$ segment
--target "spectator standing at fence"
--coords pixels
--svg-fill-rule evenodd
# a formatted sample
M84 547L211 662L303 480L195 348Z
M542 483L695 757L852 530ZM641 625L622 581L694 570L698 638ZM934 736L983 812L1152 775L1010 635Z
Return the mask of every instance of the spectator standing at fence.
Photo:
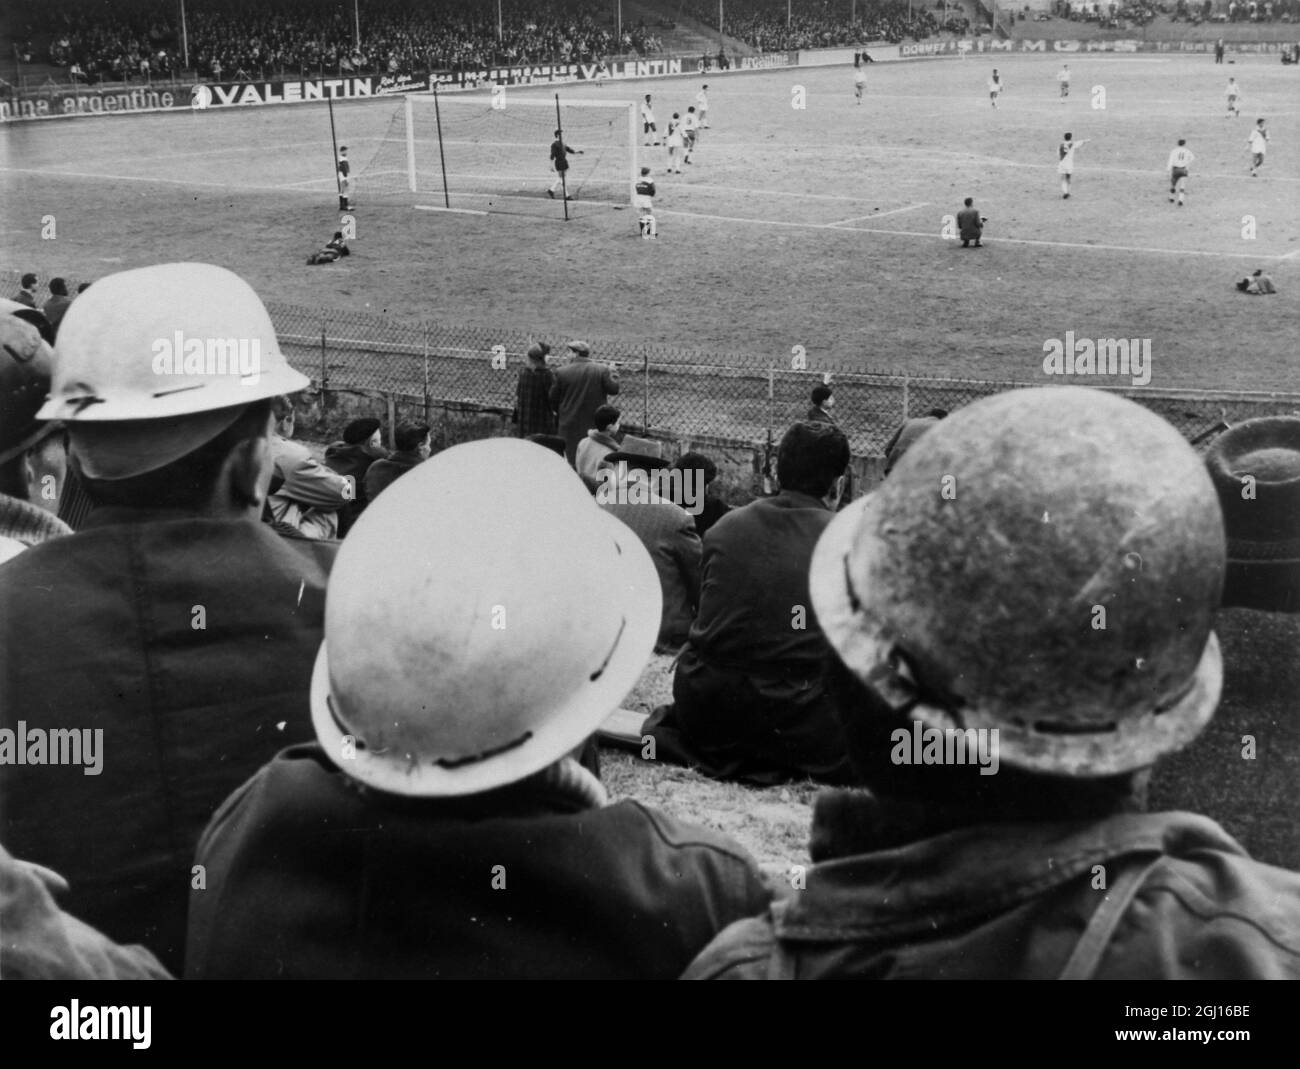
M697 767L709 776L765 784L807 777L826 782L846 782L851 778L845 745L820 679L828 648L809 601L808 571L815 544L833 518L843 490L850 455L848 441L839 429L827 423L797 422L782 437L777 462L780 493L731 511L713 526L704 542L699 612L673 678L673 704L656 709L642 730L656 739L656 758Z
M269 509L272 519L293 529L303 537L313 539L333 539L339 537L340 513L356 499L356 484L352 477L338 474L319 462L306 445L291 440L294 433L296 416L292 399L284 395L273 402L276 421L270 444L274 470L273 490L269 499Z
M394 434L395 451L386 458L374 462L367 471L365 481L365 491L371 503L389 486L431 456L431 428L421 421L403 421L398 424Z
M551 347L544 342L531 343L526 352L526 364L518 373L513 421L520 437L526 438L535 434L555 435L557 428L557 417L551 394L555 381L555 373L546 362Z
M828 384L820 383L812 388L810 395L810 408L803 418L808 421L829 423L833 425L837 422L830 410L835 404L832 387Z
M196 857L209 874L206 889L192 891L188 978L245 979L674 979L703 945L730 922L764 909L770 895L750 857L731 840L628 801L611 804L603 784L572 757L635 682L648 659L660 617L656 573L633 533L597 508L562 462L528 443L494 438L444 450L375 502L340 551L310 705L319 743L286 749L234 794L204 835Z
M571 465L575 465L577 445L593 425L596 410L609 402L609 397L619 393L621 387L616 364L598 365L591 360L589 347L586 342L574 340L566 346L573 355L571 361L555 373L555 382L551 389L550 399L558 414L558 433L566 441L566 457Z
M619 437L621 427L620 422L621 412L612 405L602 405L594 414L594 426L578 444L576 454L576 471L594 495L599 483L598 472L606 456L622 448Z
M55 869L70 883L66 909L117 942L144 944L179 976L193 854L200 832L222 799L282 746L311 738L306 706L312 659L322 635L325 584L336 546L278 537L259 521L270 470L271 398L311 383L283 360L268 313L248 284L222 268L199 264L167 264L109 275L73 303L60 328L49 400L37 415L66 423L73 463L95 508L79 531L27 549L0 570L0 728L50 731L72 729L89 746L88 732L101 730L97 776L76 765L10 765L0 779L0 841L18 857ZM165 363L157 341L185 338L256 338L261 360L255 382L211 365L196 369L177 351Z
M33 273L25 273L21 278L21 286L19 291L13 299L19 303L31 308L39 308L35 294L37 283L37 276Z
M1126 399L1078 387L1014 391L976 402L924 437L881 489L859 501L825 530L809 574L813 607L834 653L826 677L854 766L870 792L825 792L815 806L806 887L762 917L725 931L685 975L695 977L1198 980L1300 977L1300 874L1258 863L1212 819L1187 812L1146 812L1150 770L1205 730L1218 703L1224 663L1213 627L1224 578L1224 521L1210 480L1195 452L1169 423ZM938 488L949 479L958 487L959 512ZM1215 762L1241 759L1237 740Z

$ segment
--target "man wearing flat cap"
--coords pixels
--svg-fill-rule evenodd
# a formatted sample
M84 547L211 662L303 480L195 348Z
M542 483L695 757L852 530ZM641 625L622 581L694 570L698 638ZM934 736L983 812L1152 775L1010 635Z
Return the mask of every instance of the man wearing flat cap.
M610 396L620 393L620 386L617 369L614 364L603 366L590 361L590 347L583 341L572 341L567 345L574 358L556 372L556 380L550 391L550 399L558 414L558 429L566 444L566 458L571 465L575 465L578 444L594 424L596 410L607 403Z
M526 354L528 364L520 369L517 380L515 405L513 417L519 437L527 438L534 434L555 435L557 428L555 407L550 397L555 383L555 372L546 365L551 346L543 342L530 344Z
M71 459L94 508L76 533L37 544L0 567L0 726L26 750L23 764L6 762L0 782L0 840L14 855L57 871L71 885L64 908L120 944L144 944L175 974L181 973L192 858L202 828L226 794L284 745L311 737L305 709L312 659L322 633L325 584L337 544L282 539L260 521L271 475L272 398L303 389L310 381L284 361L267 310L247 283L223 268L202 264L168 264L127 271L104 278L71 304L58 332L49 399L36 417L65 422ZM51 750L60 738L62 762Z

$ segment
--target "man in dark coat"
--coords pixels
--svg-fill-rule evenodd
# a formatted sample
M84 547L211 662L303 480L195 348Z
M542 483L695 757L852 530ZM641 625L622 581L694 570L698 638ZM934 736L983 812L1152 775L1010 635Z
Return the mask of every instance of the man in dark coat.
M751 859L728 838L628 801L610 804L602 783L571 756L631 687L645 666L659 623L659 586L649 557L626 527L601 512L561 459L516 438L495 438L446 449L385 491L386 525L359 524L339 550L311 704L319 744L288 748L235 793L215 816L197 852L208 882L191 893L187 978L430 979L671 979L725 925L766 907L769 895Z
M620 390L617 368L612 364L607 367L593 363L590 358L590 348L584 341L569 342L568 349L574 354L571 362L557 371L555 384L551 388L550 399L558 414L558 429L566 444L566 457L571 465L575 465L577 445L594 423L595 412Z
M835 404L832 387L827 384L819 384L813 387L810 396L811 407L803 418L807 421L833 424L837 422L830 410Z
M311 738L305 707L313 653L322 632L325 585L336 545L279 538L259 520L270 474L271 398L309 385L280 355L270 318L251 288L227 270L206 265L171 264L110 275L72 304L60 329L50 398L39 417L66 421L74 464L95 507L80 531L27 549L0 570L0 726L27 754L21 765L6 758L0 782L0 841L18 857L56 870L70 883L66 909L116 942L145 945L176 975L182 970L186 908L198 835L223 798L283 745ZM256 379L172 359L156 345L178 334L192 338L253 337L261 349Z
M973 198L967 197L964 201L964 207L957 215L956 220L963 248L968 247L973 241L974 247L983 247L981 243L983 220L978 209L973 206Z
M847 782L851 777L845 746L821 681L821 665L829 649L810 608L807 575L815 544L832 519L845 483L850 448L844 434L830 423L796 422L783 437L778 454L780 493L731 511L711 529L704 543L700 608L673 680L674 704L657 708L642 730L656 738L656 758L695 766L710 776L764 784L809 777L825 782Z
M557 428L557 418L554 404L550 398L555 382L555 373L546 365L550 347L547 343L533 343L526 352L528 364L519 371L516 388L516 397L513 418L519 436L524 439L534 434L555 435Z
M340 510L338 536L342 538L368 504L369 498L365 489L365 476L372 464L390 458L390 453L382 444L380 420L370 417L364 417L351 421L344 429L341 440L328 446L324 455L325 464L338 474L352 477L356 487L356 499Z
M71 303L71 299L68 294L66 282L63 278L58 277L50 279L49 286L50 296L42 307L43 313L56 333L62 319Z
M365 480L365 492L369 501L373 501L385 489L400 477L428 458L431 452L430 427L426 424L416 421L405 421L398 424L394 434L395 451L385 459L378 460L367 469Z

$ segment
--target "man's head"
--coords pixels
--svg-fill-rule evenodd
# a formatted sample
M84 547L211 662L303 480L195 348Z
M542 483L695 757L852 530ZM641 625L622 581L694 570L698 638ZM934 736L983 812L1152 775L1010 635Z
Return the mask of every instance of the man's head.
M21 279L21 289L28 291L33 291L37 284L37 276L33 273L25 273Z
M833 392L831 387L826 384L819 384L814 386L810 394L811 402L814 406L821 407L828 407L833 404Z
M643 166L641 169L641 175L644 177L651 175L651 168L647 166Z
M850 738L909 728L915 733L971 730L997 740L1001 764L1033 778L1118 781L1192 741L1217 705L1222 672L1218 643L1210 629L1224 576L1224 520L1199 456L1168 423L1131 401L1091 389L1072 387L1014 391L977 401L927 431L880 489L846 508L827 529L815 549L809 586L817 619L840 662L871 697L841 710ZM926 795L916 776L854 746L854 758L876 778L893 779L890 789Z
M333 240L339 241L343 240L343 233L340 231L336 231L333 236Z
M417 452L426 458L430 455L431 449L429 425L416 421L404 421L398 423L394 435L395 445L398 451L410 453Z
M647 103L651 102L651 94L645 94L645 100Z
M346 146L341 146L339 150L341 156L346 156L348 151Z
M694 114L696 110L694 106L689 106L688 109L688 114Z
M1262 117L1257 120L1257 126L1264 127L1265 121Z
M718 475L716 463L706 455L696 452L689 452L682 455L673 465L675 469L685 472L700 472L705 488L713 483Z
M267 311L249 285L227 270L204 264L168 264L122 272L104 278L69 307L58 335L50 397L37 416L66 422L73 459L93 501L136 507L172 507L227 517L256 518L272 471L268 443L272 398L304 388L311 381L284 362Z
M342 440L349 445L362 445L377 446L381 445L381 420L371 417L364 417L353 420L347 424L342 433Z
M311 714L320 744L346 775L374 790L405 796L446 797L475 794L516 783L560 760L592 734L638 678L656 641L662 598L656 570L640 540L620 521L600 509L563 459L522 440L496 438L451 447L408 473L371 504L345 539L333 569L326 604L324 637L312 679Z
M567 347L574 355L575 359L584 359L590 356L590 348L585 342L576 340L568 343Z
M1072 135L1070 132L1066 132L1063 137L1064 141L1068 142L1072 140Z
M52 296L67 296L68 292L66 282L62 277L55 277L50 280L49 285L49 290Z
M823 500L832 499L837 502L843 488L845 474L850 458L849 442L843 432L832 424L824 422L801 421L793 424L787 431L780 442L777 459L777 476L782 490L801 492Z
M557 128L554 132L554 137L558 139L561 137L561 130Z
M967 209L973 206L973 198L967 197L964 201L964 205Z
M611 405L606 404L598 407L594 414L593 420L594 426L597 431L608 433L617 433L621 416L620 410Z
M1180 138L1177 143L1179 147L1185 146L1186 140Z
M546 342L535 342L530 345L526 352L527 359L535 365L545 365L547 357L552 348Z

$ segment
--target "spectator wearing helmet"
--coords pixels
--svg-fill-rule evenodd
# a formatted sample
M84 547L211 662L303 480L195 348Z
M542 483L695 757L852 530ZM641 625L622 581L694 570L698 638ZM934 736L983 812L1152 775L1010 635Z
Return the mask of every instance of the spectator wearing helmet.
M652 563L632 532L596 507L563 461L527 442L500 438L454 446L423 464L374 501L342 546L331 585L311 704L319 744L288 748L235 793L215 816L197 851L208 885L191 893L188 978L432 979L672 979L722 926L764 907L769 896L751 859L730 839L631 802L610 803L603 785L571 757L631 687L645 666L659 625L659 587Z
M578 444L576 454L576 471L594 495L600 481L598 471L603 460L610 454L620 449L620 427L621 412L612 405L602 405L596 411L593 418L593 427Z
M400 477L428 458L431 453L431 430L428 425L417 421L403 421L398 424L394 434L395 451L387 458L377 461L368 469L365 479L365 492L369 501L373 501L380 493Z
M56 334L59 324L71 303L71 299L68 294L66 281L62 277L51 278L49 285L50 296L41 308L43 312Z
M173 263L110 275L72 304L59 331L49 399L36 417L66 423L71 459L95 508L79 531L27 549L0 571L0 729L85 743L81 762L7 764L0 780L0 841L17 856L60 872L71 886L65 908L118 943L144 944L176 975L183 969L184 925L193 853L203 826L224 797L283 745L311 737L304 709L312 660L322 634L325 583L336 546L277 538L259 519L270 477L271 398L309 384L283 360L266 308L247 284L221 267ZM88 774L92 746L100 761L96 774Z
M798 422L783 435L778 454L779 493L731 511L712 528L704 542L700 607L673 679L673 703L656 709L642 730L656 739L656 758L693 766L712 777L764 784L807 778L836 784L853 780L844 742L820 677L828 647L809 602L808 569L814 546L832 520L845 484L850 449L842 431L828 423Z
M274 468L268 511L272 520L308 539L338 539L341 514L357 497L355 480L350 476L341 475L320 463L305 445L291 440L295 427L295 410L291 397L284 396L274 399L272 406L275 420L271 441L271 452Z
M527 365L519 370L516 388L516 400L512 418L520 437L527 438L534 434L555 435L557 428L557 418L554 404L550 401L550 395L555 383L555 372L546 365L550 347L547 343L532 343L526 352Z
M53 353L39 328L48 329L40 313L14 301L0 301L0 562L28 547L72 532L70 528L56 517L66 468L66 457L61 424L36 420L50 387Z
M30 308L38 308L35 294L38 278L34 273L24 273L21 278L21 288L13 299L17 302Z
M672 465L659 455L659 442L627 437L619 450L606 454L596 493L597 504L632 529L648 551L659 575L662 598L662 614L656 652L675 652L685 641L699 604L701 545L691 514L658 491L663 483L659 475Z
M1224 682L1220 706L1205 732L1190 746L1157 765L1152 777L1151 804L1156 809L1198 808L1219 821L1258 860L1287 869L1300 870L1300 827L1289 807L1278 804L1293 795L1300 765L1300 718L1295 713L1300 690L1300 418L1279 416L1253 419L1234 426L1214 441L1205 458L1224 516L1227 541L1227 573L1215 631L1224 652Z
M835 404L832 387L827 384L819 384L813 387L810 396L811 406L804 417L806 421L834 424L837 422L830 410Z
M1015 391L979 400L925 433L882 486L837 517L817 545L809 575L813 607L834 651L827 678L854 763L871 793L826 792L815 805L806 888L787 904L722 934L686 975L992 979L1227 979L1300 977L1300 875L1255 862L1215 821L1187 812L1144 812L1151 765L1195 739L1215 711L1222 677L1221 649L1211 628L1224 580L1224 521L1209 477L1195 452L1167 422L1129 400L1090 389L1069 387Z
M365 489L365 477L373 462L389 458L390 453L382 444L380 420L370 417L352 420L344 429L341 440L327 447L324 458L327 466L336 473L353 479L356 489L356 499L340 511L339 538L343 537L370 501Z

